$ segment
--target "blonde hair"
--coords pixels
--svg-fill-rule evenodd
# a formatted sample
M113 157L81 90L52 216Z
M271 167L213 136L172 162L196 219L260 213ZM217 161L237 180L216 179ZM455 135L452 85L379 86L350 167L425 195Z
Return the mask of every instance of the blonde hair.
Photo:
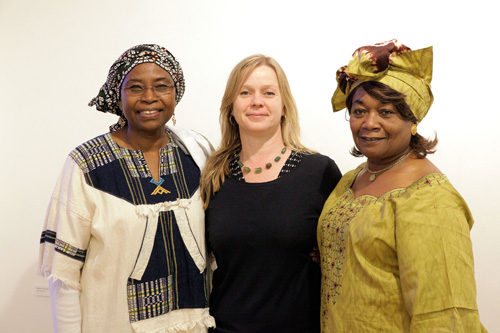
M262 66L267 66L273 69L276 73L285 114L281 119L281 133L285 146L297 151L308 152L312 152L300 143L300 131L297 107L291 92L287 78L283 70L275 59L259 54L255 54L248 57L239 62L233 69L229 76L224 94L221 103L219 119L221 130L221 142L219 148L210 156L202 173L200 185L201 189L201 195L205 210L208 206L211 196L219 190L226 177L230 177L229 164L236 151L241 149L241 142L238 125L234 121L230 121L233 109L233 103L237 96L243 84L257 67Z

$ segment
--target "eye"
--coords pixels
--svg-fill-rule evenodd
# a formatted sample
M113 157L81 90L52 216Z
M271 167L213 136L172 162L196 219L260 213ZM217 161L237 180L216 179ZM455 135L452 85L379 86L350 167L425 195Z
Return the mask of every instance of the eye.
M154 89L157 93L164 94L172 92L174 87L172 85L162 84L158 84L160 85L156 85Z
M391 116L392 115L396 113L392 110L387 109L383 109L379 111L379 114L385 117Z
M142 86L138 85L133 85L128 87L125 89L133 93L140 93L144 91L144 88Z
M358 108L352 110L351 114L357 117L362 116L366 113L366 110Z
M244 96L250 95L249 94L249 92L245 90L243 90L238 94Z
M267 91L263 94L267 96L272 96L277 95L272 91Z

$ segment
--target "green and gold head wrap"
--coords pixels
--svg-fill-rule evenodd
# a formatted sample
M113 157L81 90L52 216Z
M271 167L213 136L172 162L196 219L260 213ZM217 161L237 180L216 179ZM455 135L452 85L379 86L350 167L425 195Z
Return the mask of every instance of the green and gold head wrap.
M337 72L337 78L338 86L332 98L332 104L334 112L344 109L347 96L362 82L373 81L378 81L405 95L407 102L416 118L420 121L424 118L433 102L433 97L430 86L432 78L432 70L433 58L432 47L416 50L414 51L394 39L386 42L358 48L354 53L348 65L340 68Z

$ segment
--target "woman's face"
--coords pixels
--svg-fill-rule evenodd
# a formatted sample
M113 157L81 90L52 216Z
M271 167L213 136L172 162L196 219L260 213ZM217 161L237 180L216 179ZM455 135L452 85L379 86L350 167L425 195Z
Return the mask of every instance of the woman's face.
M355 144L358 150L368 158L372 162L377 162L381 164L387 163L392 161L396 158L409 151L409 147L411 138L411 122L403 119L401 115L392 103L383 104L378 100L366 93L362 88L358 88L354 94L350 111L350 126Z
M175 85L169 73L154 63L144 63L133 68L124 79L121 90L120 108L128 122L129 129L135 131L145 131L147 132L162 129L171 117L175 110L176 103L175 98Z
M282 99L280 93L280 89L276 73L270 66L262 65L254 69L254 70L243 84L238 94L233 103L233 109L232 113L239 126L240 135L247 134L261 136L271 136L281 131L281 118L284 113L284 109Z

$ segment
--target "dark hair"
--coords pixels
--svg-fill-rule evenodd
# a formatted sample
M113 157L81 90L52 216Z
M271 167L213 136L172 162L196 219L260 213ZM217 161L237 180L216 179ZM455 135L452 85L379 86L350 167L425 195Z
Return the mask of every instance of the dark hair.
M405 95L378 81L368 81L362 83L350 92L346 99L346 105L350 115L354 94L360 87L369 95L374 98L383 103L391 103L402 116L403 120L417 124L418 120L412 112L410 107L405 100L406 96ZM417 133L416 135L412 135L410 142L410 148L418 158L425 158L427 154L434 154L438 141L436 134L433 140L425 138ZM355 147L353 147L350 153L356 157L360 157L364 155Z

